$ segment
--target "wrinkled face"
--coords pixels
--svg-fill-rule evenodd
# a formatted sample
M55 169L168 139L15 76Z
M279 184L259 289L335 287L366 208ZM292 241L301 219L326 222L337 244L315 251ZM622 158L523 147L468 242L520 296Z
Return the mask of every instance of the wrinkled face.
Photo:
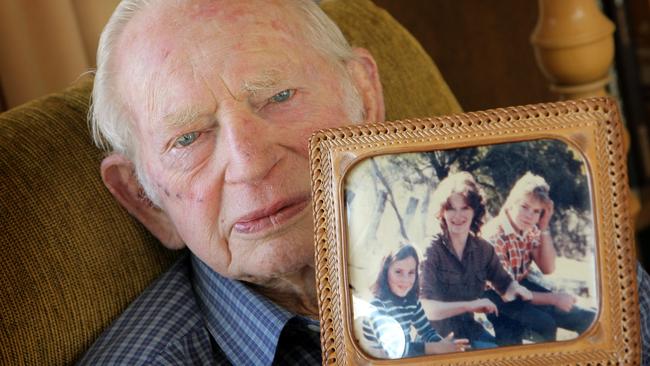
M399 297L405 297L415 284L417 267L416 269L416 260L412 257L408 257L401 260L394 261L389 267L388 272L388 283L390 291L395 295Z
M144 170L160 200L160 206L169 216L181 238L196 255L217 271L227 276L257 282L313 265L313 239L308 162L308 137L317 129L340 126L352 118L344 103L346 93L341 81L343 73L334 67L332 61L309 47L291 15L266 1L255 2L211 2L199 7L174 9L164 8L141 14L131 21L120 44L125 50L117 60L118 76L118 87L135 119L139 145L139 158L144 164ZM162 2L165 7L173 3Z
M465 235L469 233L472 220L474 216L474 211L466 202L465 198L460 193L453 193L448 200L448 207L443 210L443 217L446 223L450 235Z
M523 231L529 230L538 223L543 211L544 207L543 203L532 195L528 194L518 201L511 207L507 211L511 220L517 229Z

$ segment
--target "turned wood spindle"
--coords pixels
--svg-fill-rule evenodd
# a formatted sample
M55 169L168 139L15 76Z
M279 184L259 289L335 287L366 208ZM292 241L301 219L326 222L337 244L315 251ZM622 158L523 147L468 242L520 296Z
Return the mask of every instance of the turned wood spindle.
M613 60L614 52L614 43L613 39L614 25L609 19L602 14L595 0L538 0L539 14L536 26L532 34L531 39L538 65L550 83L551 90L559 94L563 100L606 95L605 88L609 81L608 72Z

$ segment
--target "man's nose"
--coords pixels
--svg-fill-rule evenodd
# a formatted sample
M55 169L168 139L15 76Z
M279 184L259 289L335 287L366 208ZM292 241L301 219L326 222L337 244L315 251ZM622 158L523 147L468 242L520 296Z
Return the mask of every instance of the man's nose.
M256 183L267 177L279 160L279 154L272 141L274 135L268 122L248 110L237 110L226 113L222 116L221 127L222 136L221 143L225 144L223 151L226 155L225 179L226 183Z

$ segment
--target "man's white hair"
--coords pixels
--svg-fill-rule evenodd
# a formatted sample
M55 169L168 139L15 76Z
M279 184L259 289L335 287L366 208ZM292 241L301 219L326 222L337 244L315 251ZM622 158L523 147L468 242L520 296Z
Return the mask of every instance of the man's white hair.
M140 12L148 7L160 2L168 2L172 0L122 0L109 20L102 33L98 44L97 61L89 118L93 138L97 146L107 151L123 154L134 163L137 177L146 194L154 204L158 204L158 198L143 169L143 165L137 155L136 138L133 127L135 122L131 118L131 113L117 91L115 72L110 66L115 64L116 46L127 24ZM361 98L346 72L345 63L355 57L354 52L337 26L320 8L313 0L285 0L296 12L306 40L318 51L332 59L334 66L340 69L344 89L346 93L344 100L350 119L356 122L363 118ZM177 0L176 3L184 3L191 0Z

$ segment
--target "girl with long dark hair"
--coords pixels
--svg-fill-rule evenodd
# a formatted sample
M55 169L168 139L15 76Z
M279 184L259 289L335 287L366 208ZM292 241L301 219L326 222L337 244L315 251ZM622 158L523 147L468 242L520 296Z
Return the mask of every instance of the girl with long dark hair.
M410 245L402 245L393 253L389 254L383 258L380 270L377 279L371 288L375 297L370 303L375 309L363 324L363 332L365 340L371 345L373 354L386 358L398 358L415 356L425 354L442 353L464 350L468 340L453 340L453 333L443 338L434 330L426 316L419 300L418 270L419 258L416 249ZM418 335L418 340L411 339L411 329L415 329Z

